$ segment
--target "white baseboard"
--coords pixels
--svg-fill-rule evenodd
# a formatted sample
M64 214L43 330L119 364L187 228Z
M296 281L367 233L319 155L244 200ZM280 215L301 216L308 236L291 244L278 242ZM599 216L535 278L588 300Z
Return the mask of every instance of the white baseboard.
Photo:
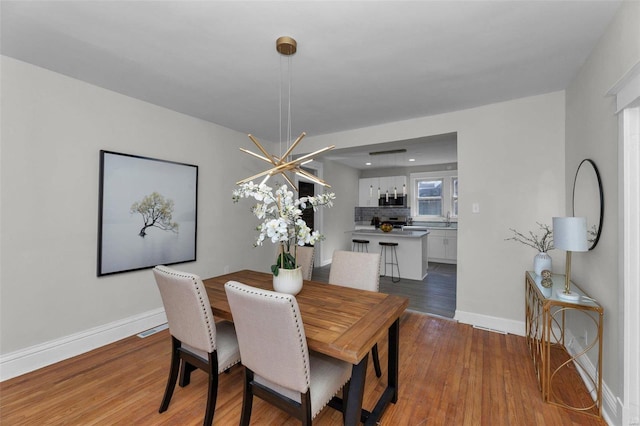
M618 424L615 419L619 419L619 413L618 409L617 398L603 380L602 385L602 411L603 417L608 424ZM581 368L577 369L592 397L594 401L598 393L588 378L587 374L592 377L597 377L597 368L588 357L584 356L581 358ZM570 330L566 330L565 341L569 343L565 346L568 353L572 356L584 352L583 340L573 335Z
M484 315L456 310L454 318L459 322L487 329L495 330L500 332L524 336L525 334L525 325L524 321L516 321L503 318Z
M4 381L89 351L114 342L167 322L163 307L134 316L83 331L78 333L6 354L0 356L0 381Z

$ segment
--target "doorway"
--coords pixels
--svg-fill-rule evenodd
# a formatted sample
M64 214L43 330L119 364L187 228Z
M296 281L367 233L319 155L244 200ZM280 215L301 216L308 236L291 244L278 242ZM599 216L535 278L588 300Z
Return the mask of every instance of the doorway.
M313 196L315 193L315 184L308 182L298 181L298 187L299 197ZM303 210L302 214L302 218L311 230L315 230L315 217L313 208L311 205L307 205L307 207Z

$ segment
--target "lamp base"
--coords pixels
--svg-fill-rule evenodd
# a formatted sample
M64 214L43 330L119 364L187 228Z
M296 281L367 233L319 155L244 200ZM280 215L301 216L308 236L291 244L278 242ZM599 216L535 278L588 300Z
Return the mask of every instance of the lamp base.
M565 293L564 291L558 290L556 293L559 298L564 300L576 302L580 300L580 296L577 292L573 292Z

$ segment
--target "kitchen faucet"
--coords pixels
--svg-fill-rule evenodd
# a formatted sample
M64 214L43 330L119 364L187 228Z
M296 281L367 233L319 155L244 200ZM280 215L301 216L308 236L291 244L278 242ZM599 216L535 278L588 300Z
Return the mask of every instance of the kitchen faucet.
M449 210L446 215L445 223L447 227L451 225L451 214Z

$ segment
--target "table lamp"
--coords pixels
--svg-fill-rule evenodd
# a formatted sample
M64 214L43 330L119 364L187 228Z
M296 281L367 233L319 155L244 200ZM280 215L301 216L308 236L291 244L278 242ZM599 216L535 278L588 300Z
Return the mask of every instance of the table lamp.
M574 301L579 299L579 294L571 291L570 287L571 271L571 254L573 251L584 252L588 251L587 231L586 218L582 217L553 217L553 229L554 247L566 251L566 263L565 286L564 291L557 294L560 298Z

